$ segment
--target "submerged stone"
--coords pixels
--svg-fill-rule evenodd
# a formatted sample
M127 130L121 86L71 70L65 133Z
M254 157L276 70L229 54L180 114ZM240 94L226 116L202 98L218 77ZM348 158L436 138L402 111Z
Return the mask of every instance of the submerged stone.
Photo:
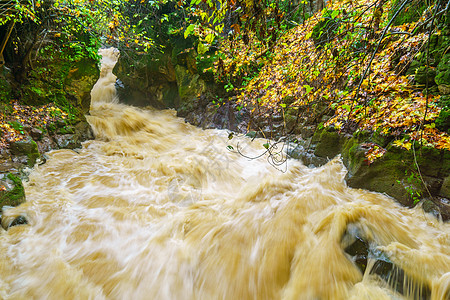
M23 216L19 216L15 218L8 227L9 228L11 227L20 225L24 225L28 224L28 220Z
M419 283L410 278L404 271L393 263L385 253L377 249L377 245L367 240L355 225L350 224L342 239L344 245L350 241L353 241L344 250L363 274L367 272L370 274L376 275L387 283L392 289L405 296L415 299L430 299L431 293L429 286L423 283Z

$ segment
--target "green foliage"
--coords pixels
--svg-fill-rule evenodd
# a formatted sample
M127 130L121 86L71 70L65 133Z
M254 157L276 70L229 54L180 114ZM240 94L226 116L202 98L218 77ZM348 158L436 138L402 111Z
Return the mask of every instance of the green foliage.
M422 14L429 5L431 3L427 3L427 1L419 0L414 0L407 4L403 11L399 13L399 14L394 21L393 25L399 25L407 23L416 22L420 18ZM392 3L392 8L389 13L389 17L390 19L399 8L404 1L405 0L394 0Z
M423 192L419 189L417 187L421 186L422 182L418 174L414 172L410 172L408 176L408 171L405 171L405 173L406 183L404 184L399 180L397 180L397 183L404 186L405 189L413 201L413 204L416 205L420 200L422 196Z
M337 18L340 12L337 10L330 10L324 9L322 18L313 28L311 37L312 37L314 41L317 48L321 48L326 43L330 41L335 37L338 32L339 27L341 19Z
M16 121L11 121L13 122L9 122L9 123L13 129L14 129L22 134L24 134L23 127L23 126L20 122Z

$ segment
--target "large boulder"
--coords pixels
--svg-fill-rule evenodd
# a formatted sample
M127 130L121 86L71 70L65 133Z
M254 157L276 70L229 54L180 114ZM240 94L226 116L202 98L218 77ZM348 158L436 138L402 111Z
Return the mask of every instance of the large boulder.
M437 196L440 192L444 177L450 175L450 155L449 151L441 151L436 149L418 146L414 157L413 150L407 151L388 145L386 154L382 157L376 160L371 164L368 163L365 156L365 149L355 139L351 139L346 144L343 151L344 161L349 171L347 178L347 182L351 187L362 188L378 192L382 192L394 198L402 204L406 206L413 206L421 199L428 196L429 192L433 196ZM418 165L420 172L416 169Z
M342 154L343 161L348 170L346 181L350 187L367 189L372 191L384 193L394 198L403 205L411 207L418 203L421 199L431 196L438 196L449 198L448 189L448 179L443 180L450 175L450 152L432 148L422 147L418 144L415 145L415 155L412 149L408 151L392 146L389 139L383 138L376 134L369 135L361 133L352 137L343 135L333 131L323 129L317 131L312 138L311 142L314 149L314 155L322 159L329 159L339 154ZM376 143L387 149L387 153L370 164L366 156L367 148L367 142ZM418 165L420 172L416 169Z

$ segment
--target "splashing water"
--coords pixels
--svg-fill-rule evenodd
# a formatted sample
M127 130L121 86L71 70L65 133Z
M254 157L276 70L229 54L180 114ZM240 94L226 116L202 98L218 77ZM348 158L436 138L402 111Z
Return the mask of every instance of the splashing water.
M52 151L46 164L35 167L26 186L27 203L4 211L3 222L5 227L18 215L25 215L31 225L14 226L0 233L0 299L368 299L448 299L450 287L450 227L417 209L402 208L391 199L380 194L346 187L344 179L346 170L338 157L322 167L311 169L292 159L285 174L267 164L266 158L250 160L227 150L227 133L219 130L202 130L186 124L171 111L152 111L118 104L115 96L113 68L119 54L115 49L102 50L101 77L93 89L91 111L88 120L94 129L96 140L85 142L79 151L64 150ZM364 274L344 250L351 242L355 231L370 243L371 255ZM393 286L391 279L374 274L377 255L393 263L397 271L404 274L401 292ZM242 139L246 153L261 153L264 141Z

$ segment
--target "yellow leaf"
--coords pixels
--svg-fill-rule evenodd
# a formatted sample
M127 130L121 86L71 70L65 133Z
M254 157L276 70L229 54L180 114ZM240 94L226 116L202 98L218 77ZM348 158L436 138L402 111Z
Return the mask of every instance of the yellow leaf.
M402 145L402 148L407 149L409 151L411 148L412 144L409 142L405 143Z

